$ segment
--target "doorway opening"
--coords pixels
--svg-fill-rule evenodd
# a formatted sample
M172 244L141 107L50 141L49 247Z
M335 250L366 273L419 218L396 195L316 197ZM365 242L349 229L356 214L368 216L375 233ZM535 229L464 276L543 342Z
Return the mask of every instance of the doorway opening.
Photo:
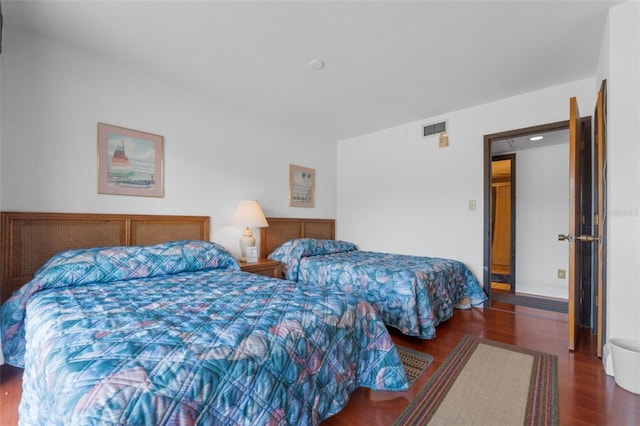
M492 155L491 166L491 183L492 209L491 257L492 261L491 270L491 290L501 290L515 292L515 191L515 153L506 155Z
M569 121L563 121L544 125L503 132L485 136L485 223L484 277L485 289L491 300L563 313L568 313L568 288L567 273L569 260L566 245L556 239L568 226L568 145ZM582 269L583 288L580 296L585 307L591 304L590 298L581 295L590 292L591 281L586 270ZM591 176L591 153L583 152L582 178L588 180ZM580 186L585 200L591 200L591 186L586 184ZM582 120L587 127L582 135L591 135L589 118ZM587 218L591 217L589 205L582 206ZM590 141L581 148L590 150ZM544 136L541 140L530 140L535 136Z

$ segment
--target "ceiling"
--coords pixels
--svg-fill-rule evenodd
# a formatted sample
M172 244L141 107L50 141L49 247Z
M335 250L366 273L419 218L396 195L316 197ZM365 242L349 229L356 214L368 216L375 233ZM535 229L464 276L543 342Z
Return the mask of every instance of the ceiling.
M498 155L516 152L525 149L531 149L562 144L569 144L569 128L542 132L492 141L491 146L491 151L492 155ZM533 141L529 139L534 136L542 136L542 140Z
M542 148L557 145L566 145L567 154L569 149L569 128L555 130L506 138L491 141L491 155L500 155L516 153L523 150ZM511 173L511 161L507 159L492 161L492 181L497 183L502 182L509 182ZM531 136L543 136L541 140L530 141Z
M2 1L5 28L23 28L111 59L125 62L210 96L213 102L299 130L315 132L330 142L418 120L595 75L608 8L620 2L605 1L478 1L253 1L55 1ZM321 59L326 64L320 71L307 67L311 59Z

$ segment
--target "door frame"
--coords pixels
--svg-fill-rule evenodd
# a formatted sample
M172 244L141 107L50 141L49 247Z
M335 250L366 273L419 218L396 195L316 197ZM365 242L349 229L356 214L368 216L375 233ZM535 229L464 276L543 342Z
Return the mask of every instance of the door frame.
M596 277L595 282L597 287L595 298L596 307L594 311L597 340L597 356L602 358L603 344L607 337L605 324L606 312L606 269L607 235L606 216L607 202L606 177L607 139L606 135L607 95L607 81L605 78L601 83L594 115L594 155L596 159L596 167L595 178L596 182L595 189L597 197L596 210L596 221L595 226L599 240L596 248L597 252L594 256L597 262L595 269Z
M491 198L491 186L492 182L491 169L492 154L491 152L492 142L498 140L525 136L554 131L569 129L569 120L565 120L556 122L490 134L484 136L484 223L483 244L484 248L483 265L483 285L485 292L489 298L484 306L490 307L492 299L491 290L491 237L492 233L491 214L492 199ZM515 219L512 225L515 226Z

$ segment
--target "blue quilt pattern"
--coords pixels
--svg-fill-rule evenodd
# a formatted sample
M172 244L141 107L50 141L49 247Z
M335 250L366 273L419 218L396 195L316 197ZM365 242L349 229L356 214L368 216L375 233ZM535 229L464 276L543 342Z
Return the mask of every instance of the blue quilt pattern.
M1 307L4 355L14 366L24 360L23 394L20 406L20 424L98 424L103 425L140 424L222 424L245 425L282 424L316 424L343 409L352 391L361 386L382 390L404 390L409 385L391 338L371 305L349 294L241 272L231 254L213 243L180 242L156 246L85 250L59 254L39 270L35 277Z
M480 284L463 262L449 259L402 255L356 250L351 243L329 240L298 239L289 241L273 252L269 257L281 261L287 274L287 278L301 283L314 284L324 288L338 289L363 298L370 302L379 313L386 324L395 328L405 334L427 339L432 338L436 335L435 326L453 316L454 307L465 308L482 304L487 298Z
M283 278L298 282L301 259L306 257L327 254L339 253L357 250L357 246L350 242L335 240L318 239L308 238L291 239L278 247L267 257L270 259L279 261L282 265Z

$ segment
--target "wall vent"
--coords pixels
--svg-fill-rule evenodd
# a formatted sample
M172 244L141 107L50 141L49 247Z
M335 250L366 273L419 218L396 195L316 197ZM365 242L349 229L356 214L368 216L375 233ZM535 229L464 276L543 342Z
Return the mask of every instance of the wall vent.
M433 135L436 135L447 131L447 123L448 122L444 121L442 122L436 123L424 126L423 129L423 136L425 137Z

